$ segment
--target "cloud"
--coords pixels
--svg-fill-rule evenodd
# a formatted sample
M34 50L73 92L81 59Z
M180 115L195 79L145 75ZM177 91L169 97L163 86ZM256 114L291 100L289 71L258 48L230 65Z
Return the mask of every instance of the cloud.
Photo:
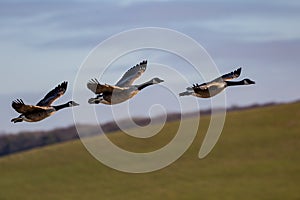
M299 33L298 22L300 17L299 10L299 6L294 4L253 1L247 1L243 2L235 1L188 1L184 2L180 1L144 1L138 2L130 0L117 3L110 1L53 1L40 2L34 1L25 2L21 1L2 1L0 8L0 24L5 28L0 31L0 37L8 39L12 35L20 42L27 41L26 45L31 45L35 47L56 48L90 48L90 46L112 35L125 30L139 27L152 26L157 26L175 29L187 33L191 30L207 36L207 40L213 40L211 33L219 37L226 37L235 40L238 38L242 38L246 40L275 40L294 39L299 37Z

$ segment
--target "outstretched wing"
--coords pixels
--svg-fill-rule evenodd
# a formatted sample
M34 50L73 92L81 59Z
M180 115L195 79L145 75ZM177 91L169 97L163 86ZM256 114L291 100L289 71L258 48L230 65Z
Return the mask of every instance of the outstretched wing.
M209 82L205 83L206 84L202 87L204 87L208 86L206 87L218 86L224 82L224 81L228 81L239 77L241 73L241 68L238 68L238 69L229 73L223 75Z
M132 85L134 81L140 77L145 71L147 66L147 60L143 60L145 61L140 62L140 64L138 64L128 70L116 84L116 86L123 87L127 87Z
M223 75L222 78L224 81L225 81L237 78L240 76L241 72L241 69L243 68L238 68L238 69L234 71Z
M122 90L124 89L117 86L112 86L107 84L103 84L105 85L99 83L97 79L93 79L91 80L87 83L87 88L89 89L96 94L99 94L107 92L112 93L114 89L115 90Z
M66 82L66 81L62 83L49 92L41 101L37 103L37 106L49 106L56 100L62 96L65 92L66 91L68 82Z
M18 99L12 102L12 107L19 113L23 113L37 111L43 111L43 108L42 108L38 106L29 105L25 105L22 99Z

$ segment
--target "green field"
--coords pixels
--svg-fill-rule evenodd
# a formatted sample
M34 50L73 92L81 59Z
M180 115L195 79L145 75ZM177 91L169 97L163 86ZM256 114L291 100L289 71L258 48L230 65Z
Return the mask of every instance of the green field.
M249 200L258 199L300 199L300 103L283 105L266 107L228 113L224 129L219 141L211 153L203 160L198 159L198 153L209 119L208 117L201 118L201 128L193 144L181 158L166 168L155 172L144 174L129 174L116 171L103 165L92 157L86 150L79 140L37 149L0 158L0 200L54 200L58 199L69 200L84 199L88 200L101 199L151 199L202 199L206 200L233 199ZM146 140L130 138L119 133L111 134L110 139L122 147L140 152L152 150L161 147L171 139L178 126L178 122L171 122L166 125L161 133L154 137Z

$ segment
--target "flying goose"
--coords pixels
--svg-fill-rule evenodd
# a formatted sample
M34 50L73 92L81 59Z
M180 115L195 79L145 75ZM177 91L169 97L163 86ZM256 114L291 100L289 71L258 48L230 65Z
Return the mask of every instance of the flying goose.
M145 72L147 65L147 61L145 60L129 69L121 78L116 84L117 85L100 84L97 79L90 80L87 84L87 88L89 89L97 95L95 98L90 98L87 103L94 104L99 104L99 103L111 105L121 103L131 98L143 89L151 85L156 84L163 82L164 81L158 78L154 78L142 84L137 85L133 85L133 82L141 76Z
M212 81L206 83L200 84L202 85L195 84L191 87L188 87L185 92L180 93L179 96L186 96L191 95L202 98L209 98L214 96L218 94L223 91L226 87L231 86L246 85L255 84L255 82L249 79L245 79L240 81L229 81L231 80L239 77L241 73L241 68L238 68L238 69L230 73L224 75L215 79Z
M23 101L22 99L18 99L12 102L12 106L18 113L22 114L16 118L14 118L10 121L15 123L24 121L31 122L36 122L44 119L52 115L57 111L64 108L69 107L77 106L80 105L73 101L70 101L64 104L55 106L51 106L52 103L59 98L64 94L67 88L67 82L63 82L47 94L42 100L37 103L37 105L26 105Z

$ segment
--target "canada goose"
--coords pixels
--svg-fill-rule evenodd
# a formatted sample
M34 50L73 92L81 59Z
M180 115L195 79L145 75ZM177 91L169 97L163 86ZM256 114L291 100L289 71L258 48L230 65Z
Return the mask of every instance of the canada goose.
M147 87L151 85L156 84L163 82L163 80L156 78L151 79L151 80L139 85L132 85L134 81L140 77L146 70L147 62L148 61L144 60L127 71L116 84L115 86L106 84L100 84L97 79L91 79L87 84L88 89L89 89L97 95L95 98L90 98L87 103L94 104L99 104L99 103L111 105L120 103L125 101L135 96L138 92Z
M202 85L195 84L191 87L188 87L185 92L180 93L179 96L184 96L191 95L202 98L209 98L214 96L223 91L226 87L231 86L246 85L255 84L255 82L249 79L245 79L241 81L235 81L237 82L230 81L228 81L239 77L241 73L241 68L238 68L238 69L230 73L224 75L213 80L213 81L201 84Z
M64 104L56 106L51 106L52 103L59 98L64 94L67 88L67 82L63 82L47 94L41 101L37 103L37 105L25 105L22 99L18 99L12 102L12 106L18 113L22 114L16 118L14 118L10 121L15 123L24 121L31 122L36 122L44 119L52 115L57 111L64 108L69 107L77 106L80 105L73 101L70 101Z

